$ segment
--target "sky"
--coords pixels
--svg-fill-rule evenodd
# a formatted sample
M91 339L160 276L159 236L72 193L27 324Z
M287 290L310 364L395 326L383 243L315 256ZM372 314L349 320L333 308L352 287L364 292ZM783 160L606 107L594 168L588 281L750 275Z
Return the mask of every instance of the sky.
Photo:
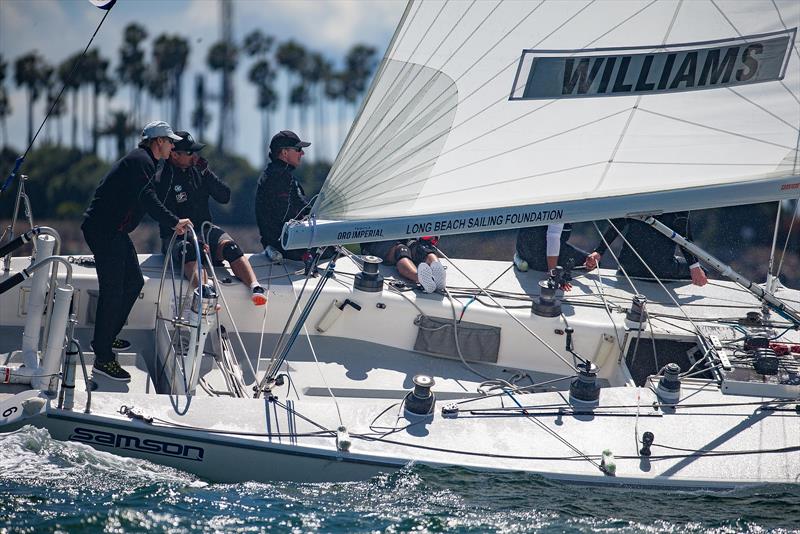
M245 35L256 28L282 42L291 38L335 61L339 61L353 44L362 43L374 46L382 57L405 7L405 0L233 0L233 38L240 42ZM27 133L26 96L13 84L13 62L17 57L34 49L38 50L50 64L56 65L75 52L82 51L105 12L85 0L0 0L0 52L9 64L6 79L13 111L7 122L11 146L23 151ZM163 33L178 34L188 39L191 47L189 66L184 77L184 124L175 127L189 130L189 112L193 104L192 94L196 69L205 64L208 47L221 37L219 0L118 0L94 41L103 56L113 59L110 71L116 67L124 26L136 21L148 29L147 54L153 37ZM231 144L234 152L244 156L257 166L263 161L264 142L262 138L260 116L255 106L255 91L246 79L249 60L236 71L235 85L237 138ZM124 89L115 96L110 105L112 109L129 109L128 91ZM275 130L284 129L285 113L280 108L272 122ZM34 128L38 127L44 115L44 103L42 98L35 111ZM206 76L207 87L214 92L219 84L219 75ZM113 157L115 153L110 141L101 147L101 156ZM207 132L208 138L216 139L216 125L214 121ZM152 119L157 119L158 106L151 108ZM280 77L275 83L282 93L283 81ZM340 130L339 124L330 124L331 132ZM215 119L217 106L212 103L211 111ZM332 148L327 148L328 156L333 157Z

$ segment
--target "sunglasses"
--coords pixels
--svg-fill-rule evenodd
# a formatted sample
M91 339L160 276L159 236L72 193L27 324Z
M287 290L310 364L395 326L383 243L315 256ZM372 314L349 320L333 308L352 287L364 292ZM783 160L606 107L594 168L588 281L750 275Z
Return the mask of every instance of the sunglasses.
M179 155L191 156L195 153L191 151L174 151L175 153Z
M303 152L303 148L297 147L286 147L287 150L291 150L297 152Z

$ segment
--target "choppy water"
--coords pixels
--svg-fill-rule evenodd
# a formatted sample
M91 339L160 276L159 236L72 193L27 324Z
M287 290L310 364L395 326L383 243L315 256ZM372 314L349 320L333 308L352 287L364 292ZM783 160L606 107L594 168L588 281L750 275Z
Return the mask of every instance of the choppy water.
M313 484L289 483L212 484L191 475L145 461L121 458L80 444L55 441L44 430L27 427L13 434L0 434L0 532L260 532L607 532L800 532L800 488L792 486L768 486L724 492L672 492L581 487L556 483L526 474L480 474L456 468L442 469L415 467L362 482Z

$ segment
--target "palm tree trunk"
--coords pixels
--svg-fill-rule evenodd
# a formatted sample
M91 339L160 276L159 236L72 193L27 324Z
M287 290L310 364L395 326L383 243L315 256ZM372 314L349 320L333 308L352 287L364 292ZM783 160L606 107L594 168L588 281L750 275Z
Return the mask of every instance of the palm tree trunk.
M346 136L346 117L345 119L346 105L344 100L339 100L339 128L340 132L339 143L340 150L344 143Z
M98 89L96 85L93 86L92 101L92 113L91 136L91 152L96 155L98 146L98 112L99 100Z
M291 77L289 72L287 70L286 75L286 110L285 123L284 128L291 129L291 119L290 115L291 111L290 99L291 95Z
M78 92L76 89L72 89L72 112L71 135L71 145L74 150L77 146L77 131L78 125L77 121L78 109Z
M324 117L324 112L323 108L324 102L324 96L322 84L317 84L317 100L316 98L317 116L316 136L319 144L318 156L318 160L322 160L326 154L325 150L326 144L324 141L323 127Z
M84 91L83 94L82 110L83 110L82 116L83 120L82 136L83 138L83 145L84 151L89 144L88 133L88 129L89 119L88 115L90 111L90 105L89 101L91 96L89 91Z
M269 139L269 119L268 114L269 112L267 108L264 108L262 112L262 139ZM262 152L262 162L264 167L266 167L268 158L266 150Z
M174 97L175 95L174 104L174 121L171 125L175 128L181 127L182 111L182 74L176 74L175 78Z
M28 144L30 144L33 138L33 90L29 88L28 93Z

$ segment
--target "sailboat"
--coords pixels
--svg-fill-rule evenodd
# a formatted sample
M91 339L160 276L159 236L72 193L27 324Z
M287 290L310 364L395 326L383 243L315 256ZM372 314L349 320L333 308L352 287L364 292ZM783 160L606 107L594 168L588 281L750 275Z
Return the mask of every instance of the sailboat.
M729 279L698 288L679 282L634 280L609 268L574 276L568 295L559 290L564 273L517 273L510 262L442 258L448 272L446 290L427 295L405 284L377 258L347 252L310 268L253 254L248 257L270 298L265 310L253 313L246 288L218 267L215 293L192 288L160 254L139 256L147 282L123 332L133 348L118 358L133 377L128 385L88 374L97 283L90 259L58 256L58 231L35 227L0 248L3 256L28 239L37 241L35 258L12 257L0 283L0 430L13 431L27 424L46 428L54 438L176 467L216 481L267 480L319 481L358 480L416 463L491 471L522 471L568 482L649 487L719 488L770 483L800 484L800 293L771 277L764 285L750 281L655 219L659 213L798 198L800 191L800 52L796 41L800 4L791 1L653 0L597 1L409 1L358 115L309 216L283 229L286 248L305 248L627 217L647 222Z

